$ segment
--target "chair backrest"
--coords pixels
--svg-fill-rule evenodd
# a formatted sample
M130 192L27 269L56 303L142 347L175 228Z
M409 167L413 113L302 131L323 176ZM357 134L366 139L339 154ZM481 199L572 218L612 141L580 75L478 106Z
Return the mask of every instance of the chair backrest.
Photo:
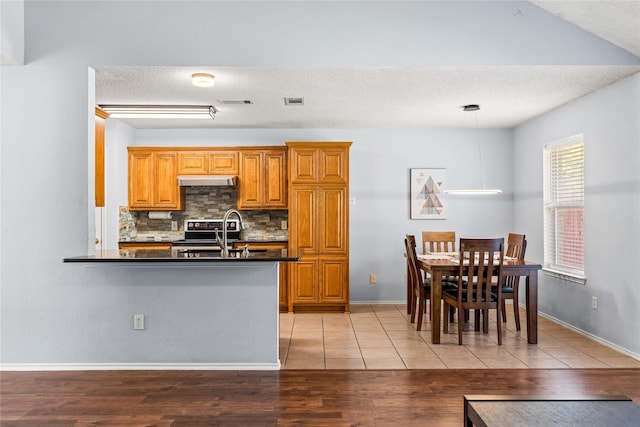
M526 249L527 242L524 234L509 233L507 240L507 247L505 255L511 257L519 259L524 260Z
M478 304L485 303L490 304L493 285L496 293L496 301L500 301L503 276L504 238L484 239L471 239L461 238L459 246L459 265L458 301L464 300ZM463 293L467 295L463 299ZM465 280L468 285L464 286Z
M454 252L455 250L456 236L455 231L423 231L422 235L423 253L432 252Z
M422 276L418 267L416 249L415 251L416 243L415 236L407 234L405 240L405 247L410 278L413 288L421 293L423 292L423 281Z

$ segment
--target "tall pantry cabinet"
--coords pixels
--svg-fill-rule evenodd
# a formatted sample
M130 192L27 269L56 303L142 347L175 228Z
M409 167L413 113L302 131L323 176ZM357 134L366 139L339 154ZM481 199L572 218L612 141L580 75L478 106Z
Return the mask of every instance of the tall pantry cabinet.
M299 262L289 264L289 311L349 311L349 148L352 142L286 142L289 149L289 247L301 257Z

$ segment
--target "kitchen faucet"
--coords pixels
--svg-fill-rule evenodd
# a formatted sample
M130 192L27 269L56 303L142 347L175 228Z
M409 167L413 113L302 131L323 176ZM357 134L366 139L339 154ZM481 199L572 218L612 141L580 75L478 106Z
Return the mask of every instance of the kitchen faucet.
M220 237L218 230L216 230L216 238L217 242L221 247L221 257L225 258L228 257L229 253L227 245L227 221L231 214L235 214L239 218L240 230L244 230L243 220L239 211L235 209L228 209L223 218L223 229L222 240Z

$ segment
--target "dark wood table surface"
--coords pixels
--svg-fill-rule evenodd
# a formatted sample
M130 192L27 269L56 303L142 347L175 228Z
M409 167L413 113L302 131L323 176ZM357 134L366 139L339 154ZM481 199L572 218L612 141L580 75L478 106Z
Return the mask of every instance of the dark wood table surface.
M569 427L580 426L610 426L623 427L640 425L640 406L636 404L629 398L625 396L557 396L553 395L539 396L495 395L464 395L464 426L469 427L497 427L528 426L532 427L563 426Z
M543 267L539 264L532 261L504 260L502 273L506 276L524 276L526 280L525 292L526 304L526 319L527 339L529 344L537 344L538 287L537 282L538 271ZM458 276L459 262L448 259L418 259L418 263L420 268L431 275L431 301L440 301L442 297L442 278L448 276ZM432 314L432 343L440 344L440 334L441 304L432 304L433 309ZM413 295L413 290L408 282L407 287L407 293L408 307Z

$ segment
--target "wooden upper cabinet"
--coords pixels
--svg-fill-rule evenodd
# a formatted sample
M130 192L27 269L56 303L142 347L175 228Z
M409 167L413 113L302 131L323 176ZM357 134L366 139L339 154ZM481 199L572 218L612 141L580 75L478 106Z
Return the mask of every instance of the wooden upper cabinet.
M204 175L208 174L217 175L237 175L239 170L238 159L239 155L238 150L211 150L209 149L182 151L177 147L179 160L178 175Z
M128 182L129 192L128 197L129 209L135 209L179 210L183 209L184 201L184 192L177 184L178 162L178 153L169 151L158 151L151 149L129 147L129 175Z
M207 152L178 152L178 175L199 175L208 173L208 159L209 157Z
M153 151L137 151L133 152L130 150L128 156L129 157L128 164L128 203L130 209L141 208L149 208L153 206L153 196L152 192L153 184Z
M254 209L263 205L263 184L264 168L262 158L262 152L242 151L241 156L238 203L238 209Z
M265 170L265 179L264 183L265 187L264 201L266 206L272 208L278 208L285 209L288 207L287 194L287 158L286 151L282 150L266 151L263 153Z
M327 183L344 184L348 183L349 169L347 150L351 143L322 143L288 142L287 144L290 148L290 171L289 179L291 184L322 184Z
M290 183L295 184L317 183L319 175L318 170L318 149L314 147L297 147L296 149L290 151Z
M320 168L319 183L334 183L345 184L348 180L348 168L347 153L343 146L338 147L323 147L319 149L319 158Z
M209 162L208 173L212 174L227 175L237 175L239 172L239 164L238 160L239 154L237 151L208 151Z
M241 150L240 155L238 209L287 209L288 205L287 196L287 164L286 149L282 148L258 150Z

